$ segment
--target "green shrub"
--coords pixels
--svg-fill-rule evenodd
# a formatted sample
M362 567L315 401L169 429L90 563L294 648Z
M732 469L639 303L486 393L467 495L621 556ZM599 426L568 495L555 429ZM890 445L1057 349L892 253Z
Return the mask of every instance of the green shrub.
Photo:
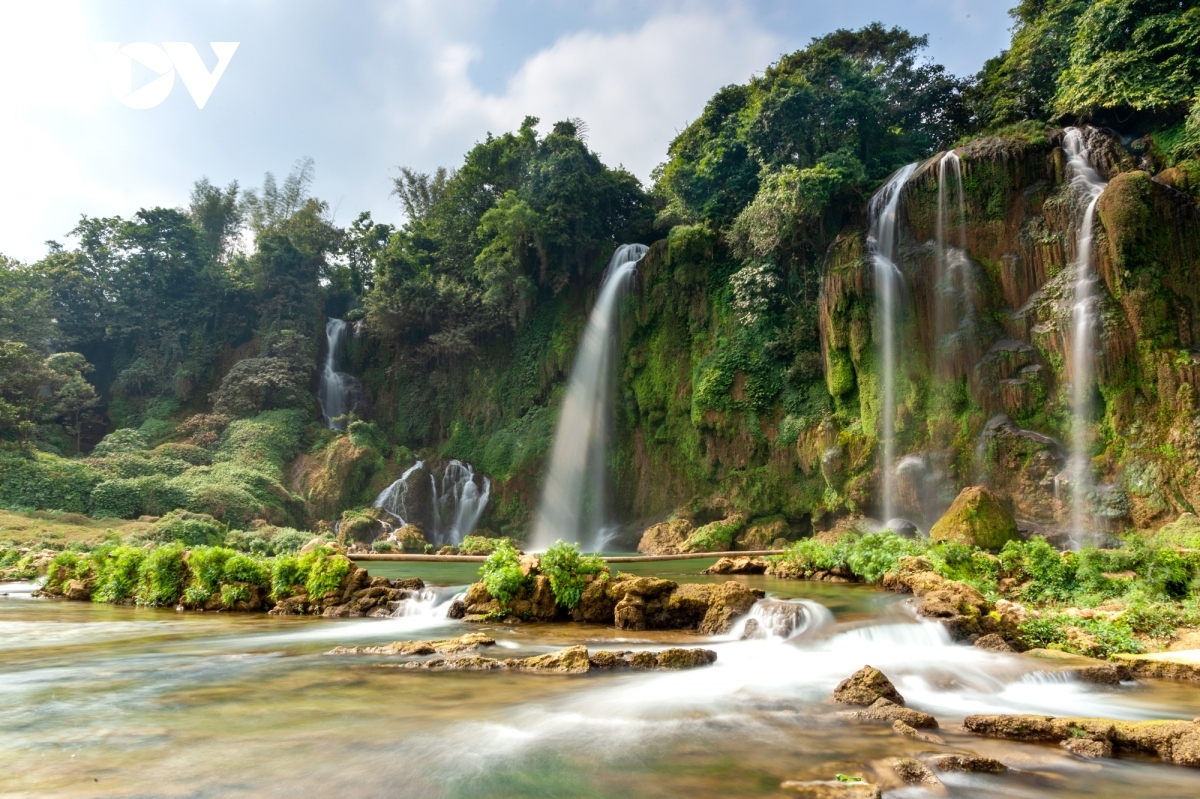
M135 596L137 604L149 606L174 606L182 596L186 579L187 571L183 555L185 550L181 544L177 543L155 548L148 553L140 565Z
M573 608L579 603L583 590L587 586L587 576L609 573L607 565L597 556L581 556L575 545L565 543L560 540L547 549L541 557L540 571L548 577L557 603L569 609Z
M121 428L108 433L100 443L90 453L92 458L103 458L114 455L136 453L150 449L149 441L135 429L129 428Z
M377 540L371 544L372 551L379 553L391 553L395 552L397 548L395 544L389 541L383 540Z
M459 554L476 556L481 555L490 555L502 542L512 546L512 541L508 538L495 538L473 535L464 537L458 545Z
M286 527L277 528L270 541L273 554L291 553L298 552L314 536L309 532Z
M528 578L521 573L519 552L508 542L504 541L497 545L479 571L490 595L505 605L520 592L528 583Z
M126 545L113 547L101 547L92 556L96 566L96 581L92 595L93 602L123 603L133 599L139 583L140 568L147 555L145 550L131 546Z
M189 605L203 605L218 593L224 580L226 562L236 554L233 550L222 547L195 547L189 554L187 563L191 578L183 595Z
M879 532L865 535L851 543L846 554L846 564L854 574L869 583L879 583L885 573L894 569L901 557L921 554L927 547L922 541L905 538L889 532Z
M65 550L56 555L48 565L45 588L54 593L64 593L68 583L73 580L82 580L92 575L95 569L92 559L84 554L69 550Z
M173 510L160 518L153 526L149 536L151 540L159 542L180 542L190 548L202 546L219 546L225 542L227 530L226 526L207 514L197 514L182 510Z
M92 490L105 478L99 469L85 461L66 459L46 453L37 453L33 457L11 456L0 456L0 506L11 509L43 509L87 513Z
M277 601L294 595L298 586L304 585L306 575L301 569L299 556L285 554L275 558L272 564L271 577L271 596Z
M308 596L314 601L318 600L328 593L337 589L345 576L349 573L352 564L349 559L328 547L319 546L301 556L299 564L300 568L305 574L304 583Z
M225 562L222 577L224 583L243 583L255 585L265 589L269 588L271 584L271 571L267 564L261 560L244 554L235 554Z

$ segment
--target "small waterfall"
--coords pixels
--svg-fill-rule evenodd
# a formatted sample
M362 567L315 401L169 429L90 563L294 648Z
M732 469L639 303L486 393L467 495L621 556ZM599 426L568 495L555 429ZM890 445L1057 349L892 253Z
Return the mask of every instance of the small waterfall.
M905 166L892 175L887 182L872 198L869 209L870 220L868 243L875 269L875 279L879 318L877 327L881 335L880 359L882 368L881 381L882 452L881 456L882 490L882 519L891 520L894 514L894 484L893 463L895 459L895 386L897 315L897 307L902 287L902 276L894 260L894 252L897 235L898 209L902 188L918 166L914 163Z
M619 245L610 260L598 299L589 317L571 373L566 395L556 429L554 444L530 545L531 551L543 551L559 539L580 544L584 550L597 551L603 542L606 460L611 388L614 366L617 301L639 261L649 249L644 244Z
M428 469L423 461L418 460L376 497L372 506L386 511L397 520L400 526L412 524L418 526L430 541L436 545L457 544L474 531L490 499L490 480L485 476L477 475L471 465L458 460L450 460L442 469L440 475Z
M361 393L361 386L356 377L338 370L341 352L344 346L348 325L343 319L328 318L325 329L326 341L326 353L320 377L317 397L321 407L323 421L329 429L345 430L345 421L334 421L354 410Z
M934 319L935 353L935 372L945 377L957 377L955 366L958 360L954 355L969 344L974 313L973 293L966 239L966 219L961 160L955 151L949 151L939 160L936 228L937 252Z
M745 618L736 624L732 632L733 637L743 640L757 640L788 641L829 628L834 622L834 615L824 605L808 600L761 599L755 604Z
M1099 198L1107 185L1091 164L1089 151L1082 130L1072 127L1066 130L1063 145L1067 158L1071 189L1086 206L1078 227L1074 265L1075 277L1072 318L1070 364L1072 424L1071 457L1070 461L1072 513L1071 521L1072 537L1076 544L1082 543L1086 536L1087 495L1091 485L1091 469L1087 438L1092 414L1091 402L1094 377L1094 342L1098 298L1095 286L1097 279L1091 264L1095 210Z

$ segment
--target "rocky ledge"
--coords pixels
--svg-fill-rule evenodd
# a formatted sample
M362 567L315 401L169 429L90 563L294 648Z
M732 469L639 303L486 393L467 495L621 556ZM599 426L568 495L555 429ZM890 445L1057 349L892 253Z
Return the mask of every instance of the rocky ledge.
M734 618L746 613L765 593L731 580L722 584L679 584L669 580L621 574L614 578L603 575L591 575L576 606L569 610L556 605L548 576L535 574L530 587L505 605L493 597L482 582L471 585L464 599L454 603L449 610L450 617L471 621L489 621L503 619L514 621L572 621L612 625L619 629L636 631L670 629L692 630L709 635L727 633Z
M1121 753L1150 755L1168 763L1200 768L1200 718L1192 721L1170 720L1133 722L1096 718L1067 718L1022 714L1001 714L997 715L972 715L964 719L963 726L966 731L985 736L1028 742L1060 744L1073 753L1085 757L1112 757Z
M337 589L315 599L311 598L301 590L297 595L282 599L269 611L271 615L321 615L327 617L389 617L395 614L403 602L425 587L424 582L419 578L398 579L393 581L381 576L371 578L366 569L352 567L346 575ZM245 609L256 610L262 607L251 607Z
M541 655L524 658L495 659L475 654L480 648L495 645L494 639L482 634L469 634L453 639L396 642L384 646L336 647L326 655L376 655L409 657L436 654L451 655L455 657L408 661L394 665L400 668L430 670L491 671L501 670L561 674L582 674L590 671L641 670L680 670L710 665L716 661L718 655L712 650L693 648L670 648L655 652L609 651L603 649L590 654L586 646L578 645Z

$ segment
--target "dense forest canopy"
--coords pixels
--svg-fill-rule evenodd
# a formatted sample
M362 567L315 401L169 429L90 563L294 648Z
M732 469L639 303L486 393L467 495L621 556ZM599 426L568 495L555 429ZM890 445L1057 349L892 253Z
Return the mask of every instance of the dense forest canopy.
M229 443L240 419L282 436L253 456L273 469L269 484L248 473L231 478L263 503L280 502L283 465L304 446L323 447L313 393L325 315L361 322L367 341L358 352L375 404L380 446L440 446L450 456L484 452L500 416L506 431L544 429L570 348L548 331L570 294L592 289L617 243L670 238L674 252L702 252L716 309L711 350L695 368L694 422L703 426L707 411L733 408L735 372L746 378L735 403L753 413L820 414L830 407L819 350L816 301L824 255L839 232L861 213L865 198L896 168L978 135L1081 121L1111 125L1163 165L1196 172L1200 148L1200 4L1194 0L1023 0L1013 11L1013 44L972 77L955 77L926 57L927 38L878 24L819 37L746 82L721 88L669 146L649 188L623 169L606 166L588 146L584 121L563 119L541 136L531 116L514 132L485 136L456 167L425 174L403 167L393 181L404 224L380 224L364 212L343 228L334 223L327 204L311 194L314 164L302 160L281 183L269 174L256 190L196 181L188 208L144 208L127 219L82 217L67 246L51 241L46 257L28 265L0 256L0 444L9 463L80 458L114 431L146 448L171 443L209 449L208 454L176 451L168 471L219 468L218 437L239 465L248 450ZM450 421L450 394L429 400L418 425L402 398L439 385L429 375L458 375L457 392L496 354L497 341L523 369L475 416ZM125 502L119 512L204 505L183 489ZM9 505L54 507L66 501L26 489L0 500ZM126 473L98 472L87 481L151 479L127 463ZM97 510L81 498L72 508Z

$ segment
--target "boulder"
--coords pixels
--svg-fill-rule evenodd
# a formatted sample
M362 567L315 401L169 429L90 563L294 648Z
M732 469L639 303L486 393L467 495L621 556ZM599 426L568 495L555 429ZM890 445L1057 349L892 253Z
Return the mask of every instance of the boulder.
M90 601L93 588L93 580L82 580L74 579L67 582L64 592L64 596L69 600L82 601Z
M864 720L885 721L891 723L899 721L910 727L918 729L936 729L939 725L935 717L930 714L904 707L884 697L876 699L865 711L858 711L853 714L856 718Z
M904 700L889 679L878 670L868 665L839 683L833 694L833 700L842 704L872 706L878 699L883 698L897 705L904 705Z
M714 575L745 574L764 574L770 563L763 558L757 557L722 557L713 565L702 571L703 574Z
M1009 653L1015 652L1015 650L1001 635L994 633L981 636L974 643L975 647L989 651Z
M714 552L728 551L732 550L735 538L746 525L747 518L745 514L739 513L734 513L721 520L712 522L696 529L688 537L679 551L687 553Z
M810 799L881 799L882 793L880 787L864 782L845 782L834 780L828 781L786 781L781 784L781 789L799 794Z
M951 541L991 549L1000 549L1007 541L1019 539L1015 519L996 495L983 486L970 486L961 492L946 512L930 529L930 538L934 541Z
M683 545L694 530L692 523L686 519L675 519L654 525L645 530L636 549L640 553L650 555L662 555L679 554L682 550Z
M403 552L411 554L423 554L428 543L420 528L410 524L402 527L394 532L394 540Z
M751 523L741 532L737 535L734 541L734 549L746 551L758 551L776 548L774 542L781 539L786 539L790 532L786 519L780 516L757 520Z

